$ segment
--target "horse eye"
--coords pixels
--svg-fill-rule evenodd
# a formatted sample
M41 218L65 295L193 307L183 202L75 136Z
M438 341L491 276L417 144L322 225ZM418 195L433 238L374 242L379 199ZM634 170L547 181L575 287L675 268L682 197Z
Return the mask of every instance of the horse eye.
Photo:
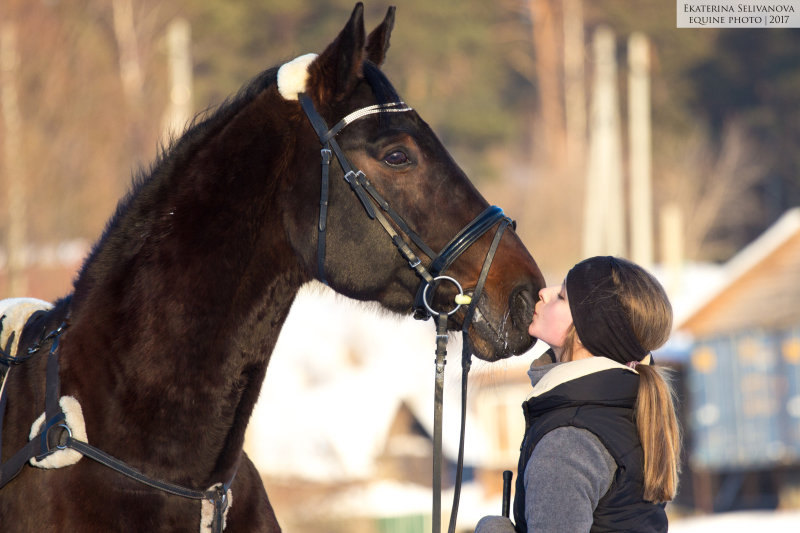
M408 164L410 161L408 157L404 152L399 150L395 150L384 157L384 162L391 166L402 166Z

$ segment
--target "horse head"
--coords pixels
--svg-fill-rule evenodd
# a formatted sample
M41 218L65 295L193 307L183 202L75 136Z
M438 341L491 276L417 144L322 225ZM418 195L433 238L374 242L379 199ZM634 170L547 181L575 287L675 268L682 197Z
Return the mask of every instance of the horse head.
M298 172L286 180L294 201L313 202L320 197L320 149L328 136L336 141L352 169L332 161L325 220L310 215L307 206L285 211L285 224L289 238L307 270L342 294L361 300L374 300L393 311L407 315L420 306L420 275L398 251L371 211L387 209L379 204L382 199L401 221L388 217L394 230L406 241L423 264L430 266L456 235L489 206L420 115L405 105L379 68L384 62L394 21L394 8L389 9L383 22L366 37L362 6L358 3L342 32L319 56L305 55L281 68L277 83L297 132L294 156ZM501 238L469 329L476 356L490 361L526 351L533 343L527 332L536 296L545 282L536 264L511 227ZM447 262L447 275L458 281L468 295L474 291L495 232L488 229L475 243L465 246L459 258ZM457 284L441 282L425 293L436 312L453 309ZM305 93L325 125L335 125L333 129L315 128L302 111L300 100ZM372 199L362 191L347 170L362 171L361 182L378 192ZM460 328L466 312L466 305L452 315L449 328ZM328 240L320 248L319 239ZM326 232L318 231L324 223Z
M27 325L20 341L28 356L3 382L9 399L2 443L13 449L32 450L30 441L42 447L50 427L69 429L70 417L58 427L60 394L79 407L89 443L141 473L134 476L126 468L104 469L85 460L47 475L22 468L10 495L0 498L0 523L16 519L17 530L111 530L122 524L130 530L152 530L155 525L196 524L204 511L198 502L179 498L186 490L164 493L163 482L150 492L141 489L142 478L187 486L206 503L213 492L215 524L220 523L228 482L235 496L226 531L278 531L278 526L255 467L243 454L244 434L280 331L300 286L316 277L347 297L376 302L397 313L409 314L422 307L440 317L439 325L455 329L466 323L475 355L490 361L525 351L533 343L527 332L536 295L544 282L538 267L500 210L488 205L419 115L404 103L379 68L386 56L395 10L367 37L364 30L362 5L358 3L342 33L318 56L308 56L264 72L217 109L196 119L133 184L78 274L73 292ZM45 503L77 494L96 494L66 514ZM49 421L39 439L31 426L46 406ZM473 298L469 307L454 308L456 294L462 291ZM32 501L42 513L25 512ZM434 280L443 273L455 282Z

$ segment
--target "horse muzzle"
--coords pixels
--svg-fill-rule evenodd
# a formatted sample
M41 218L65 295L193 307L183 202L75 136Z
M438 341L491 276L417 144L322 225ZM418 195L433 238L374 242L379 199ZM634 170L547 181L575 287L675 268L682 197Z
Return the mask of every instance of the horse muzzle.
M470 335L475 356L486 361L493 361L521 354L529 350L536 340L528 334L528 327L531 322L535 303L533 287L526 284L514 289L509 296L508 304L503 312L494 311L488 298L482 298L478 304L473 321L470 327Z

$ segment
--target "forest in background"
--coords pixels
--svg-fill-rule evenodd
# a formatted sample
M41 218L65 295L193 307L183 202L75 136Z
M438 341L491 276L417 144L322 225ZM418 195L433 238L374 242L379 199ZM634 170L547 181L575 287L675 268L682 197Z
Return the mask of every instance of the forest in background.
M675 29L675 3L658 0L594 0L590 2L545 0L500 0L484 2L406 0L400 3L385 70L405 100L420 112L489 201L499 204L519 222L520 234L546 271L562 270L579 259L586 149L567 149L563 33L566 4L582 6L583 58L587 86L592 72L591 38L597 27L608 26L616 36L622 121L625 126L626 42L631 33L642 32L651 40L654 207L681 205L686 259L724 261L760 233L785 210L800 202L800 29L764 30ZM78 237L94 242L139 167L146 168L165 143L164 122L169 103L167 28L173 20L184 19L190 23L194 113L212 109L260 71L310 51L319 52L341 29L353 6L353 0L216 0L4 0L0 9L3 35L15 34L18 67L2 79L16 88L19 123L14 150L0 151L0 242L5 247L9 213L9 172L24 176L28 242L44 244ZM365 5L368 30L381 21L388 4L370 1ZM8 139L8 108L2 107L0 139Z

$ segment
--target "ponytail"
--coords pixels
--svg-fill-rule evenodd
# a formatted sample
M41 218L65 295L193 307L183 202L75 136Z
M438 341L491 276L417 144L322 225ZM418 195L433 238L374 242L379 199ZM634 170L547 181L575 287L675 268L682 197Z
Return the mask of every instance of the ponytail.
M640 376L640 381L635 411L636 424L644 455L644 499L656 503L671 501L676 495L679 480L680 462L681 436L674 405L674 392L665 368L641 364L635 367Z
M681 434L676 415L674 400L675 394L666 368L640 364L635 367L640 376L640 381L635 410L636 424L644 454L644 500L659 503L670 501L675 497L678 486L680 468ZM617 267L612 274L617 290L617 296L626 310L629 323L641 346L648 351L656 350L668 340L672 327L672 308L663 286L648 272L636 264L617 258Z
M673 500L677 492L680 472L681 434L677 419L674 401L674 393L666 369L646 364L638 364L635 368L640 377L634 416L643 453L644 500L656 503L661 503ZM673 312L668 296L658 280L641 267L623 258L614 258L610 275L614 288L612 292L623 309L632 332L642 349L649 353L656 350L668 340L672 329ZM572 360L574 347L578 339L573 324L565 339L565 347L561 360L566 361ZM593 305L603 305L601 300Z

